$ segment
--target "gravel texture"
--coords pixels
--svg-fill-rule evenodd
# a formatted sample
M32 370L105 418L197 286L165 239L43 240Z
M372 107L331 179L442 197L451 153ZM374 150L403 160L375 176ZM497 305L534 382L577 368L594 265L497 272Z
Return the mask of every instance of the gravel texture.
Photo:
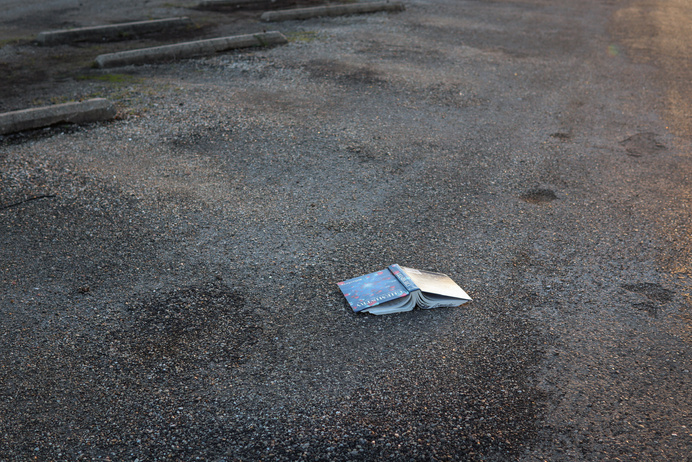
M176 37L146 37L130 42L44 49L17 35L0 48L5 79L0 110L22 109L44 101L106 97L116 102L120 113L116 121L80 126L60 126L0 138L0 460L618 460L688 460L692 449L692 411L689 205L690 144L689 107L669 95L689 96L689 70L664 57L689 50L677 24L692 13L686 3L650 2L646 6L595 0L478 1L414 0L401 13L290 21L280 27L290 43L280 47L230 52L194 60L100 70L83 65L97 54L170 42ZM419 311L380 317L352 314L335 283L393 263L447 273L475 299L461 308ZM212 12L130 0L109 14L113 22L133 21L156 11L161 17L188 15L201 26L184 40L262 31L258 10ZM70 11L65 2L4 2L8 16L23 33L53 29ZM22 20L31 4L55 13ZM74 26L89 26L100 2L89 2L89 16Z

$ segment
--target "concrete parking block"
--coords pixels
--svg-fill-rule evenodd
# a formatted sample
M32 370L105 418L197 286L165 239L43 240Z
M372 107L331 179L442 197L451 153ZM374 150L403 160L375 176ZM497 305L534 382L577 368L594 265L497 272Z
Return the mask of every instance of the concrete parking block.
M232 7L241 7L255 4L264 3L270 3L270 0L264 1L264 2L256 0L201 0L196 7L200 8L211 9L217 8Z
M287 43L286 37L276 30L268 32L210 39L135 50L106 54L98 56L95 61L96 65L101 68L166 61L212 55L216 53L241 48L267 46Z
M339 16L380 12L398 12L406 10L404 4L400 2L373 2L369 3L360 3L337 5L333 5L272 11L266 12L261 15L261 20L267 22L307 19L316 17L333 16Z
M21 131L45 127L61 123L71 123L78 124L113 119L117 112L114 106L108 99L97 98L79 102L68 103L9 112L0 114L0 136Z
M156 20L132 22L72 29L40 32L37 37L37 41L42 45L54 45L82 41L98 41L119 39L130 35L135 36L141 34L157 32L169 29L182 28L191 26L192 22L190 18L186 17L176 17Z

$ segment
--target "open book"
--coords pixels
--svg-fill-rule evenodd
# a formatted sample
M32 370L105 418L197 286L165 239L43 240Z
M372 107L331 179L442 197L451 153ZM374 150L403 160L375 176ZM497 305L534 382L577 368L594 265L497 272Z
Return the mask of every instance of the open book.
M440 307L455 307L472 300L448 275L407 268L394 264L383 270L337 283L354 312L367 312L378 315L409 311L417 305L424 309Z

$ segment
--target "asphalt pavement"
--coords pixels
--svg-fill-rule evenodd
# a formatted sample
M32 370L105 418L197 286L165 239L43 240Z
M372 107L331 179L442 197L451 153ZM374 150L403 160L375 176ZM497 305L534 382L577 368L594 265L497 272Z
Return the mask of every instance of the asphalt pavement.
M115 120L79 125L60 125L0 137L0 461L49 460L492 460L583 460L690 461L692 450L692 271L690 237L692 118L692 5L684 0L496 0L408 0L405 11L271 23L289 39L286 45L231 51L208 57L103 69L92 66L97 55L179 42L262 32L261 8L201 9L157 0L112 2L0 0L0 112L103 97L119 109ZM394 264L449 274L474 300L464 306L379 316L353 314L335 283ZM105 42L40 47L34 40L41 31L179 16L191 17L195 28Z

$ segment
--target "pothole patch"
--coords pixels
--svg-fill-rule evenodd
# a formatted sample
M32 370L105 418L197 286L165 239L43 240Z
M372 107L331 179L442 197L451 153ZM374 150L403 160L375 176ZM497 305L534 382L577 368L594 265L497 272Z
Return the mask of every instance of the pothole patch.
M637 283L633 284L625 284L621 286L626 290L643 295L652 300L665 303L673 300L674 292L661 286L660 284L652 283Z
M550 189L544 188L535 188L525 192L519 198L528 203L535 204L544 204L552 202L558 198L554 191Z
M656 318L660 310L658 306L652 303L648 302L641 303L636 303L631 306L637 310L646 312L650 316Z
M557 132L550 134L551 137L561 141L566 141L571 139L571 134L566 132Z
M378 71L375 67L368 65L355 65L347 62L324 60L312 60L305 67L311 78L318 80L332 79L342 84L359 86L363 85L370 86L378 86L386 83L387 81Z
M658 135L651 132L644 133L638 133L625 139L620 141L620 145L624 147L628 155L635 157L640 157L646 155L650 155L666 148L666 146L658 141Z

